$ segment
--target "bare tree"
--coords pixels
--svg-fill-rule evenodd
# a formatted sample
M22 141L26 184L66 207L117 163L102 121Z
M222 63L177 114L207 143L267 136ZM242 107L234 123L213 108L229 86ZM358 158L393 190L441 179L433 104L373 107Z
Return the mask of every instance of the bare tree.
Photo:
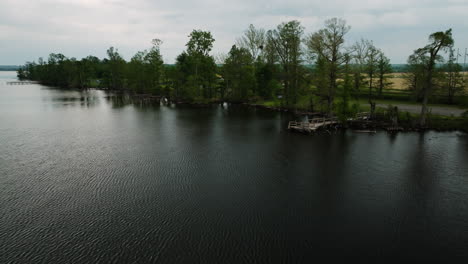
M363 78L362 74L365 70L365 66L370 47L373 46L371 41L365 39L361 39L361 40L356 42L349 50L352 54L353 62L354 88L356 91L360 89L363 83Z
M372 42L370 42L366 57L365 64L365 71L367 75L368 86L369 90L369 94L368 101L370 105L371 109L371 116L373 119L375 112L376 104L373 98L374 79L376 74L378 70L378 57L380 53L380 51L374 46Z
M384 75L390 71L389 67L390 67L389 61L381 51L375 47L372 41L364 39L362 39L355 43L350 49L354 63L354 79L355 89L358 90L365 81L367 81L368 91L368 101L370 105L371 113L371 117L374 116L376 104L374 100L373 88L377 88L380 96L385 83L385 77ZM362 74L365 73L367 78L364 81ZM375 83L376 78L378 78L378 87Z
M156 39L152 39L151 43L154 47L155 48L160 49L160 47L163 43L163 41L159 39L155 38Z
M266 35L265 30L261 28L257 29L254 25L250 24L248 28L244 33L244 35L237 40L237 46L247 49L250 53L253 59L255 60L260 56L265 45L266 40Z
M219 52L214 55L215 63L217 64L221 64L221 65L225 63L226 59L228 58L228 54L227 54L223 52Z
M379 81L378 92L380 97L382 96L382 92L385 87L391 84L391 82L389 82L388 83L386 74L390 73L392 72L392 68L390 63L390 59L386 57L382 50L378 56L378 63L377 61L378 67L378 73Z
M337 86L337 80L340 68L341 65L345 63L347 57L343 47L344 43L344 36L350 31L350 26L346 25L346 21L342 19L334 18L325 21L325 28L322 29L310 35L306 40L306 44L311 54L324 60L327 65L329 82L327 98L329 115L332 115L334 98Z
M463 68L457 61L456 55L454 54L455 50L451 47L449 51L449 56L448 60L443 69L445 73L441 76L442 78L442 87L447 93L449 103L452 104L454 103L454 98L456 93L462 92L465 88L465 86L462 73L461 72Z

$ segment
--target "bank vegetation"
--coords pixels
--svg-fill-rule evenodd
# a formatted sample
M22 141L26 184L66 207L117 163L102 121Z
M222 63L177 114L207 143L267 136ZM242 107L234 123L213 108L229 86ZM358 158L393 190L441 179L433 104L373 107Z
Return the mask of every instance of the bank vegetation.
M369 111L372 118L377 118L379 111L391 112L396 110L377 109L376 100L390 100L398 102L410 102L422 104L420 115L409 117L404 113L395 113L403 123L410 119L418 126L423 128L434 122L430 120L430 103L445 104L464 108L468 107L467 82L455 50L451 29L430 34L426 45L416 49L408 58L407 64L398 68L405 73L395 73L389 58L370 40L362 39L355 43L347 43L346 38L351 28L343 19L333 18L325 21L323 28L306 35L304 26L298 21L285 22L269 30L250 25L226 54L213 56L212 49L216 39L209 31L193 30L189 35L185 50L178 55L174 65L164 64L160 49L163 42L158 39L153 39L147 50L139 51L129 60L125 60L115 47L110 47L104 60L91 55L81 59L69 58L62 54L53 53L46 59L40 58L34 62L28 62L18 70L18 77L41 82L46 85L77 89L98 88L168 99L173 102L203 104L214 102L230 102L256 104L271 108L323 113L328 116L336 116L344 120L365 109ZM364 98L367 106L360 104ZM394 86L398 78L398 87Z

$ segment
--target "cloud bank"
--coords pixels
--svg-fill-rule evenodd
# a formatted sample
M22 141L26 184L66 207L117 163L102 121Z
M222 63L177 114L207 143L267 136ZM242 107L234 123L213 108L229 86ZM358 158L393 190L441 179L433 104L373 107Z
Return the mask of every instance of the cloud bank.
M344 18L352 28L346 39L348 45L361 38L370 39L390 57L393 63L404 63L413 50L424 45L429 34L433 32L452 28L455 40L455 46L463 51L468 45L468 20L464 18L468 12L468 2L464 0L435 1L429 0L363 0L359 1L333 0L322 1L306 0L281 1L277 0L242 0L229 2L209 0L190 1L186 0L162 1L140 0L125 1L120 0L3 0L0 6L0 64L22 64L26 61L32 61L41 56L46 58L51 52L59 52L71 57L81 58L91 54L103 58L107 48L114 45L128 61L137 51L149 48L151 39L158 38L163 40L162 52L166 63L173 63L177 55L185 49L188 34L194 29L210 30L216 39L213 54L227 52L235 41L251 23L258 27L270 29L281 23L294 19L301 21L307 34L320 29L327 18L336 17Z

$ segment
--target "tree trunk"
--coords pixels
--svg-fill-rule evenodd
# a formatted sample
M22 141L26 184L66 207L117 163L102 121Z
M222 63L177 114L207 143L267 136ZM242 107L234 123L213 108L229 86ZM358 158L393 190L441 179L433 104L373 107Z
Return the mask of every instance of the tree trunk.
M330 70L330 83L328 91L328 98L327 96L328 102L328 115L331 117L333 117L333 107L334 95L334 91L336 87L336 74L335 69L334 62L332 62L332 66Z
M421 113L420 122L420 126L423 127L426 125L427 113L428 112L427 107L428 99L432 84L432 69L430 69L428 75L428 80L426 86L423 90L423 95Z
M427 111L427 106L428 98L425 93L423 96L422 106L421 113L420 122L420 126L423 127L426 125Z
M371 101L369 102L370 104L370 108L371 112L370 113L370 117L371 119L375 119L375 115L376 103Z
M393 127L397 127L398 125L398 108L396 106L393 108L392 119L392 123Z
M372 94L373 78L373 74L371 73L369 77L369 96L368 101L370 105L371 112L370 115L371 119L374 119L375 110L376 106L376 104L373 100L372 102Z
M384 75L381 73L380 72L379 85L379 95L380 99L382 96L382 92L384 84L383 83L384 79Z

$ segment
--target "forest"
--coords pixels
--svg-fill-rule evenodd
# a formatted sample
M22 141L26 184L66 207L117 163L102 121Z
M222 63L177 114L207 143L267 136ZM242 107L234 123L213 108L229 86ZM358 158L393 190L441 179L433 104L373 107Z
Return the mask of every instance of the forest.
M145 95L164 97L174 102L202 103L221 102L253 103L292 109L299 109L347 118L362 110L359 101L365 100L371 113L376 112L376 100L383 99L421 103L420 125L425 126L429 103L449 104L467 107L468 103L466 92L467 84L462 65L458 61L451 29L430 34L426 47L415 47L414 53L409 55L407 65L398 65L404 87L393 87L391 79L394 70L389 59L371 40L362 39L355 43L348 44L345 40L351 28L343 19L333 18L325 21L322 29L310 34L305 34L303 25L295 20L279 24L275 29L267 30L250 25L232 46L228 53L215 56L211 53L216 38L208 31L194 30L189 34L186 49L177 56L175 64L164 64L160 50L163 40L153 39L147 50L139 51L127 62L114 46L107 49L107 58L101 59L94 56L88 56L79 60L54 53L45 60L41 58L34 62L28 62L18 70L18 78L37 81L45 85L76 89L99 88Z

